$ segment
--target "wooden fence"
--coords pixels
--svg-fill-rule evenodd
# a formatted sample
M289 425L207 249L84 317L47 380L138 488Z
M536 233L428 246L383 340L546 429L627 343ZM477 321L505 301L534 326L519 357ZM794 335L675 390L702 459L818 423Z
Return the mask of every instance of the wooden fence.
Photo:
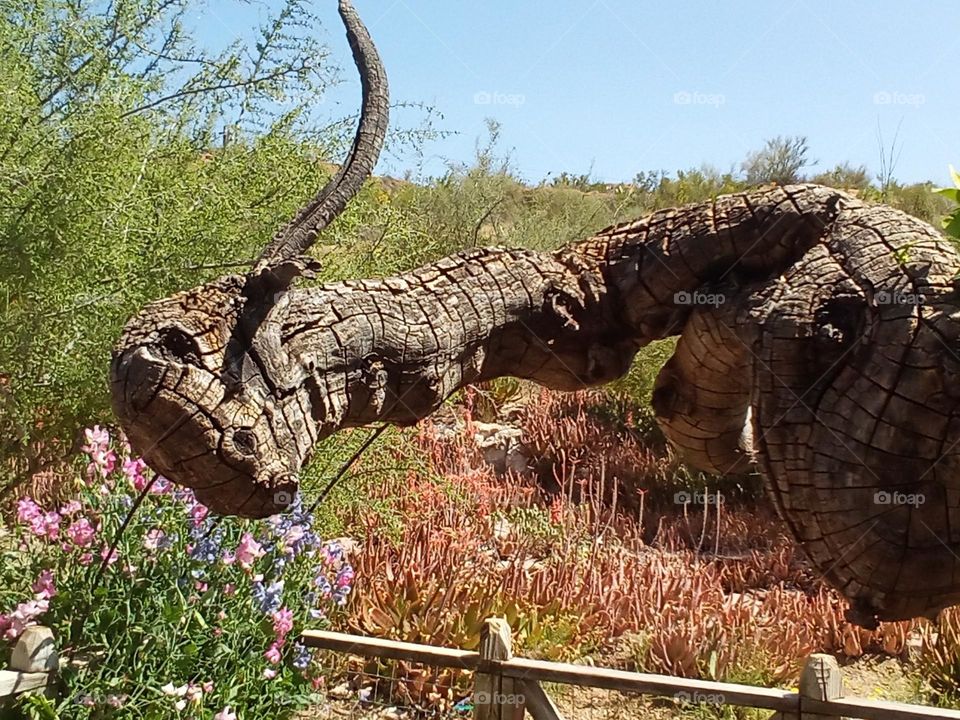
M33 626L26 629L15 644L8 669L0 669L0 701L30 691L45 690L55 682L59 663L52 631L48 628L40 626Z
M539 683L546 682L666 697L686 702L705 702L773 710L776 720L827 720L847 717L871 720L960 720L960 711L897 703L843 697L841 672L833 656L817 654L808 658L801 675L799 692L544 661L513 657L509 624L500 618L487 619L482 633L479 652L399 642L325 631L305 631L300 640L309 647L373 658L399 660L446 668L475 671L474 720L520 720L526 711L536 720L562 720L561 712ZM15 646L8 670L0 670L0 700L28 691L49 690L55 681L59 662L51 630L40 626L28 628Z
M798 692L745 685L691 679L513 657L509 625L504 620L495 618L485 621L479 652L415 644L323 631L305 631L301 637L301 642L310 647L365 657L408 661L438 667L476 671L473 701L475 720L520 720L526 711L536 720L562 720L560 710L539 683L546 682L674 698L682 702L705 702L773 710L772 720L826 720L842 718L862 718L868 720L960 720L960 711L908 704L843 697L841 672L836 660L830 655L815 654L808 658L802 672Z

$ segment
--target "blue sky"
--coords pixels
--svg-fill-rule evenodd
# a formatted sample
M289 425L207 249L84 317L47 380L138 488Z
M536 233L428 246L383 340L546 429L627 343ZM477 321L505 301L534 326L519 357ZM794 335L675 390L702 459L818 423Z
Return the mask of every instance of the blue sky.
M626 181L642 170L674 171L707 163L721 170L736 169L746 153L774 135L807 135L820 171L846 160L879 171L878 128L888 147L899 125L900 152L894 175L901 181L949 182L948 164L960 165L960 56L956 51L960 4L954 0L892 1L736 0L732 2L582 0L457 2L453 0L353 0L381 50L395 101L424 101L444 114L439 126L458 134L425 147L421 166L426 173L441 173L444 161L469 162L488 116L502 123L502 146L523 178L534 182L560 172L587 173L604 182ZM343 71L343 84L332 90L323 110L333 119L352 112L359 100L359 87L333 0L317 0L314 10L324 23L324 39ZM250 39L262 7L210 0L198 24L200 41L215 46L232 35ZM397 175L419 163L417 157L385 157L377 171ZM397 120L413 124L414 118L402 114Z

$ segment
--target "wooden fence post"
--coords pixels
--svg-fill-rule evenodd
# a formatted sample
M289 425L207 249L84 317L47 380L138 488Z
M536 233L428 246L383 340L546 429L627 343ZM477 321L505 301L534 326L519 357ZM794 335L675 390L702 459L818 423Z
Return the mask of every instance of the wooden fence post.
M482 629L479 649L480 659L480 667L475 677L474 702L474 720L522 720L525 707L521 684L510 678L504 678L496 666L499 661L512 659L512 642L509 624L502 618L488 618Z
M801 720L845 720L841 717L810 712L804 710L804 699L810 699L822 701L841 699L844 693L841 670L835 658L830 655L817 653L809 656L806 661L802 670L799 683L799 695L800 711L797 717ZM773 718L785 718L784 714L778 713Z
M55 691L51 685L60 666L52 632L49 628L41 626L30 626L22 633L13 650L9 670L0 670L0 699L33 690L42 690L51 695Z

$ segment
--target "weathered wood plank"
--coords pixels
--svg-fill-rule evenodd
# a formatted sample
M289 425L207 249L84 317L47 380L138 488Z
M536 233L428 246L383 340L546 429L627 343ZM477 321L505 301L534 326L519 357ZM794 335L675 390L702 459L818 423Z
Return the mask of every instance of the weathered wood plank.
M525 681L522 685L523 693L527 710L534 720L565 720L559 710L547 693L538 682L532 681Z
M0 698L10 697L33 690L44 688L54 682L55 674L48 672L39 672L29 673L7 670L0 670Z
M614 690L636 692L661 696L675 696L683 692L692 697L705 697L718 698L721 704L738 705L797 713L799 706L799 694L784 690L658 675L561 663L556 663L520 658L515 658L502 664L501 671L503 675L527 681L547 681Z
M512 640L510 627L504 618L487 618L481 632L480 649L480 670L475 677L474 692L474 720L524 720L524 699L519 690L520 683L511 678L504 677L499 671L502 663L512 658Z
M819 701L812 699L803 698L802 705L804 713L813 713L830 716L857 718L868 720L928 720L932 718L943 720L960 720L960 711L940 708L892 702L878 701L856 698L845 698L829 701Z
M337 651L367 657L379 657L398 660L405 660L446 667L474 670L479 666L480 654L475 652L425 645L325 631L307 630L302 633L301 640L308 647Z

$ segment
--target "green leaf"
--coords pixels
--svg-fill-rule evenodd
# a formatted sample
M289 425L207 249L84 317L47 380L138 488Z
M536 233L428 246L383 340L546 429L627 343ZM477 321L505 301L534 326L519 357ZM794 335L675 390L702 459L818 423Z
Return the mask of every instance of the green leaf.
M960 238L960 209L944 220L944 230L949 235L956 238Z
M956 188L938 188L934 189L934 193L938 194L945 197L958 204L960 204L960 189Z
M195 609L193 615L194 618L201 628L205 630L209 630L209 625L204 619L199 611Z

